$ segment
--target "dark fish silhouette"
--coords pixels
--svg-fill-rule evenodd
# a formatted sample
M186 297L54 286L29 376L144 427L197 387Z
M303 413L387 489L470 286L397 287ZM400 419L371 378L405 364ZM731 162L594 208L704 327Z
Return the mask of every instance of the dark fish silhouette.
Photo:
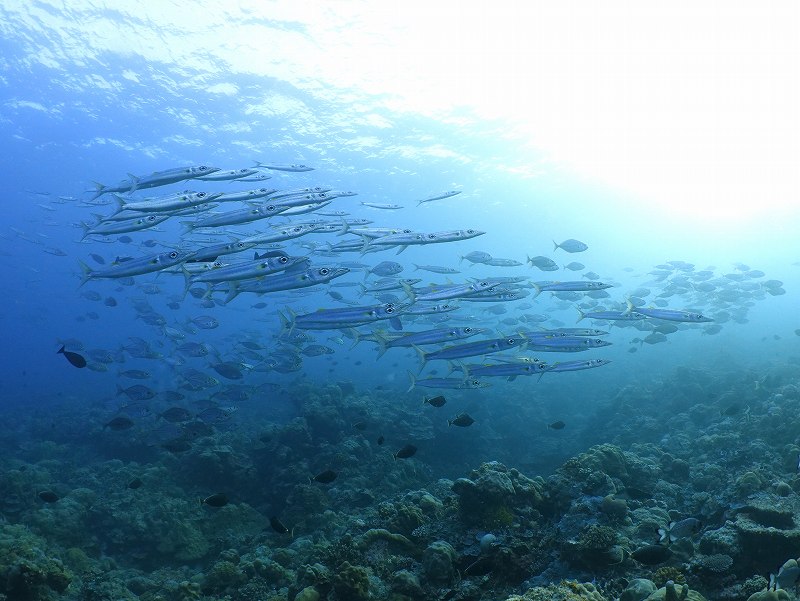
M409 458L416 454L417 450L416 446L409 444L403 447L392 455L396 459L404 459Z
M81 355L77 353L65 350L65 346L61 345L63 346L56 352L64 355L70 364L77 368L82 368L86 367L87 363L86 359Z
M58 501L60 497L51 491L48 490L39 492L37 496L44 502L49 503L54 503Z
M383 445L383 444L385 440L384 436L380 435L377 440L377 444L380 446Z
M143 485L143 481L139 478L135 478L128 483L127 486L130 489L134 489L134 490L139 488Z
M446 400L444 396L440 395L438 396L424 399L424 403L430 404L432 407L440 408L446 404Z
M453 419L448 421L448 425L452 426L453 425L461 427L467 427L473 424L476 421L466 413L462 413L457 416Z
M225 493L217 493L200 500L200 504L203 505L204 504L212 507L219 508L223 507L229 503L228 499Z
M566 425L565 422L559 420L548 425L548 428L556 430L560 430L565 428Z
M104 429L108 428L115 431L120 431L129 429L135 424L130 418L123 416L119 416L114 418L108 422L104 425Z
M280 519L274 516L270 518L270 525L275 532L282 534L286 534L291 531L282 523Z
M324 484L328 484L334 482L338 476L338 473L332 470L326 470L309 479L311 483L318 482Z
M656 565L667 561L673 554L669 547L661 545L646 545L635 550L631 554L632 558L642 564L647 565Z

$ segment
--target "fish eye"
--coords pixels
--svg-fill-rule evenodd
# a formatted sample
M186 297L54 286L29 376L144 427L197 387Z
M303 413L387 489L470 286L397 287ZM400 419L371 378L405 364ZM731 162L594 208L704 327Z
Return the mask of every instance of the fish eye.
M282 256L279 258L279 262L284 264L287 262L288 262L288 257L284 256Z
M267 189L265 188L261 188L257 191L261 193L266 193L267 191Z
M434 239L436 238L436 234L432 233L429 233L427 236L428 239Z
M507 344L511 345L515 344L515 339L511 338L510 338L508 339L507 340Z
M175 251L173 251L169 253L169 257L173 259L177 258L178 257L178 253Z
M217 268L222 267L222 263L218 261L216 261L213 263L213 267Z
M147 217L147 220L152 221L153 221L157 218L153 215L151 215Z
M388 314L390 314L394 312L394 307L390 305L386 307L385 312Z
M412 230L408 229L405 229L401 232L404 233L412 233Z
M489 283L487 282L479 282L479 286L482 287L490 286L489 285Z
M470 333L472 332L472 328L470 327L465 327L464 330L465 333Z
M325 274L326 276L329 272L329 269L324 267L319 269L319 273L324 276Z
M472 384L475 386L479 385L479 380L472 380Z
M476 232L472 229L468 229L466 232L469 234L472 234Z
M602 342L602 340L600 339L595 339L595 344L601 344Z
M206 195L206 193L204 192L199 192L198 194L197 192L197 197L200 198L204 198Z
M202 165L199 167L199 171L204 171L208 169L206 166Z
M276 209L275 205L269 205L266 207L267 211L272 212L276 210Z
M242 248L245 246L244 243L240 242L239 241L236 245L237 247Z

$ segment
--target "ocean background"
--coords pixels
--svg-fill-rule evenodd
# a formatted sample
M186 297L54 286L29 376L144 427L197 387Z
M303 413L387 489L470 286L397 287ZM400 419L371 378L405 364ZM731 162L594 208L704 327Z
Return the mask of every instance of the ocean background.
M131 586L129 574L111 578L128 592L89 597L86 572L72 565L69 589L36 589L41 598L155 598L171 586L153 575L158 568L181 570L179 581L198 582L197 598L242 598L245 581L203 582L224 549L294 548L299 555L342 534L329 521L357 536L351 521L368 507L413 490L437 490L493 460L545 481L569 460L608 442L629 453L651 444L699 469L715 462L690 443L724 423L737 435L714 441L719 458L742 452L752 437L765 440L775 462L762 461L762 492L795 478L798 436L780 416L786 386L798 386L800 250L798 46L790 25L800 16L791 2L761 10L748 4L676 3L657 8L618 2L594 6L497 3L492 5L277 2L12 2L0 2L0 127L4 197L0 247L3 263L0 494L3 525L21 525L59 557L78 547L91 562L114 561L114 569L140 571L154 584ZM190 189L209 192L323 186L357 192L325 207L387 227L426 232L473 228L487 233L467 241L326 257L325 249L348 236L317 232L280 246L292 255L308 255L313 265L397 261L420 286L496 276L523 276L530 282L577 280L591 270L612 286L594 308L622 309L634 290L648 288L643 307L665 298L669 309L700 311L715 322L681 326L658 344L640 343L650 330L576 318L587 297L560 299L546 291L487 311L488 303L461 303L446 324L487 328L489 338L540 327L596 327L611 346L541 360L609 359L598 369L491 380L491 387L474 390L407 389L420 364L414 349L391 349L378 359L374 343L353 341L339 331L309 331L313 342L332 349L286 373L256 368L259 360L242 355L243 339L282 355L280 311L302 313L338 307L331 290L365 306L379 301L353 287L316 286L303 293L246 294L208 306L185 292L181 273L137 275L133 286L110 279L81 283L81 265L175 249L187 250L264 230L266 222L187 234L178 217L125 238L83 235L82 225L116 210L109 193L93 200L96 181L108 185L165 169L204 164L229 170L259 163L312 166L307 172L268 171L263 183L186 181L135 193L138 198ZM53 489L64 502L80 488L100 514L129 479L150 470L150 481L137 507L143 512L181 498L195 521L198 500L224 490L233 505L247 505L251 538L206 532L208 550L187 560L164 546L152 563L141 558L147 537L128 546L108 533L109 520L89 513L74 523L36 495ZM567 563L541 567L501 586L488 575L471 597L449 580L423 582L419 598L498 598L568 578L601 583L610 570ZM183 454L159 447L170 438L157 414L176 404L197 414L198 402L235 384L244 398L219 404L236 410ZM721 590L777 570L734 551L728 580L689 581L708 598L747 598ZM129 431L105 427L131 400L117 388L143 383L157 394ZM329 467L340 473L330 498L302 504L294 487ZM309 442L290 454L270 447L270 436L296 426L311 433ZM732 507L724 488L755 467L745 461L704 492ZM209 390L186 391L181 373L190 366L221 381ZM515 268L472 265L461 257L476 250L522 263ZM274 577L268 594L293 600L299 575ZM179 342L143 319L142 302L186 338ZM214 360L244 363L242 380L229 381L211 369ZM210 357L188 359L175 350L186 340L209 345ZM286 516L295 538L278 540L268 528L270 516ZM135 336L149 343L157 358L137 358L122 350ZM759 414L787 425L775 441L757 427ZM76 369L56 352L62 347L89 357L90 369ZM700 516L700 506L672 497L661 508ZM552 258L562 268L547 273L525 263L537 254ZM402 468L390 455L408 443L420 449ZM589 248L573 255L553 246L574 237ZM415 270L415 264L459 268L452 276ZM209 472L208 453L227 457L231 467ZM431 362L419 378L447 374L446 362ZM423 398L442 393L449 401L442 410L423 404ZM447 425L462 411L476 419L467 429ZM204 330L186 322L211 315L219 326ZM365 282L364 270L355 269L335 282ZM698 288L700 271L712 271L713 290ZM125 379L120 370L148 370L146 381ZM312 215L271 219L269 226L323 217ZM417 205L417 201L450 190L460 195ZM405 331L437 327L401 318ZM473 523L461 539L494 530ZM328 598L360 598L317 585ZM546 316L540 325L518 320L524 313ZM372 209L361 202L402 205L399 210ZM353 506L354 490L365 490L370 500ZM372 582L373 599L392 594ZM182 391L183 400L168 402L165 391ZM618 583L605 590L609 600L625 588ZM362 335L389 325L358 326ZM585 270L566 270L569 261L582 262ZM644 575L631 564L624 578ZM49 519L68 525L56 533Z

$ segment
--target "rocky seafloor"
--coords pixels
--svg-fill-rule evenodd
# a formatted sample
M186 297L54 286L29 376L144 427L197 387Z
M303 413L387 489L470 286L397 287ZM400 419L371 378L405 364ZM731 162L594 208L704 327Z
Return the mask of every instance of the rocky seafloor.
M583 418L583 436L574 434L564 450L580 449L547 473L534 473L513 461L517 452L497 445L496 461L478 461L460 474L449 473L471 459L470 444L458 450L459 462L429 439L415 458L394 459L391 446L375 444L378 431L402 432L403 441L416 440L409 410L388 394L366 393L349 386L297 384L291 389L298 416L264 428L252 422L215 428L178 453L143 444L134 434L105 430L102 407L80 411L62 404L45 411L7 411L0 444L0 600L162 601L469 600L613 600L674 599L743 600L794 599L792 578L783 578L785 590L767 591L769 575L800 554L800 479L798 475L800 387L796 363L768 369L736 370L721 376L684 368L646 390L627 388ZM658 529L686 516L700 519L702 530L668 543L659 543ZM231 501L220 508L203 505L197 499L224 490ZM330 484L308 481L311 474L332 466L340 476ZM359 432L350 425L366 415L371 427ZM290 532L280 532L269 524L274 515ZM587 447L588 431L606 440ZM38 495L51 490L59 499L48 503Z

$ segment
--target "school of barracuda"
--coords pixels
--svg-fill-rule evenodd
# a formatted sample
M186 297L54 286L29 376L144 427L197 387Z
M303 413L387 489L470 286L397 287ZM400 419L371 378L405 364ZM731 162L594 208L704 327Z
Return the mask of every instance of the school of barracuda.
M366 262L343 260L347 255L360 259L423 245L462 243L487 233L473 228L420 232L351 215L353 206L392 215L404 205L346 201L357 193L324 186L289 189L265 187L240 191L187 190L165 195L144 197L141 192L170 184L200 186L252 182L266 185L272 171L301 172L314 170L306 165L258 164L253 168L226 170L204 165L167 170L140 177L131 175L116 186L97 185L90 207L116 205L116 210L82 225L85 241L130 242L131 238L108 239L113 236L150 234L166 220L179 221L183 231L179 240L146 240L141 246L166 250L117 259L108 265L100 253L89 254L99 266L91 268L81 260L82 285L100 280L138 286L146 293L161 292L155 283L142 284L139 277L170 273L183 279L182 293L171 296L166 306L176 310L189 294L206 309L219 311L241 302L242 295L260 298L256 308L277 310L273 325L259 336L243 331L226 350L186 339L220 324L214 315L199 316L173 326L144 299L132 300L139 319L161 332L169 353L155 352L144 338L132 338L123 348L131 357L168 358L184 382L180 386L193 392L219 386L219 379L186 364L211 355L214 372L227 381L243 380L249 372L292 373L302 369L303 359L336 352L325 341L374 344L376 361L393 348L414 349L419 359L418 373L409 372L410 388L470 389L487 387L492 376L507 379L597 368L611 362L601 357L570 359L576 354L608 347L609 326L638 331L628 350L635 353L643 344L657 344L682 330L701 327L703 334L716 334L725 322L744 322L752 301L783 293L781 282L767 279L761 271L737 263L732 273L720 274L677 260L655 266L646 284L612 299L608 290L615 286L576 261L562 268L582 276L561 280L532 280L530 268L549 273L562 269L550 256L527 257L525 262L475 251L462 254L458 265L412 265L438 282L401 276L406 266L389 259ZM544 294L557 310L576 308L578 321L591 319L593 327L569 327L548 315L532 312ZM298 295L324 287L332 305L305 313L296 308ZM522 268L522 274L472 278L461 275L465 262L499 269ZM589 248L584 242L571 239L554 244L554 253L581 253ZM96 350L89 358L89 368L104 371L116 356ZM135 402L155 395L146 385L118 388ZM450 368L446 377L421 377L426 366L444 360ZM461 194L454 190L415 200L417 206ZM234 401L245 393L237 387L214 397ZM129 369L126 377L147 379L147 372ZM229 414L210 406L211 422ZM470 313L481 310L480 326ZM116 298L107 296L106 305L116 306ZM101 299L103 295L92 291L87 298ZM359 274L356 280L339 280L347 275ZM336 290L353 290L349 296Z

